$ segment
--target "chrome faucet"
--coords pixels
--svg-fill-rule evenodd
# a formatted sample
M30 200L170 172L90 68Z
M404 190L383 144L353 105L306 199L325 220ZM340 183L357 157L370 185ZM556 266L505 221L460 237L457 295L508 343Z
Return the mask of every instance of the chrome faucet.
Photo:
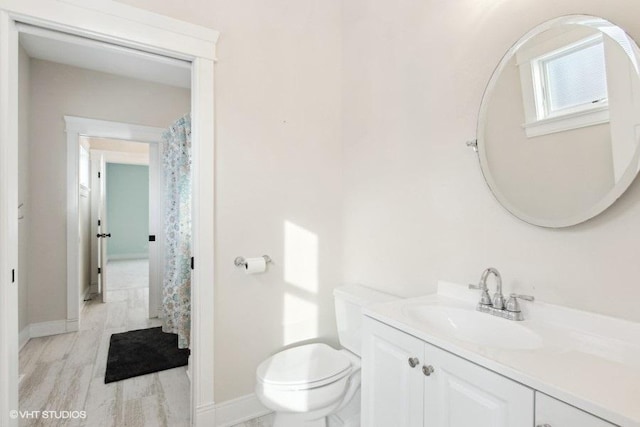
M490 267L486 269L483 273L481 277L481 281L485 283L486 287L486 281L489 275L492 274L496 277L496 291L493 296L492 303L493 307L497 309L504 309L504 297L502 293L502 279L500 274L498 270Z
M478 285L469 285L469 289L478 289L482 290L482 294L480 304L493 306L494 308L502 310L504 307L504 297L502 293L502 279L498 270L491 267L483 271ZM489 296L487 284L487 280L490 274L493 274L496 278L496 290L492 300Z
M487 313L508 319L520 321L524 319L517 300L518 298L530 301L535 301L533 296L514 294L510 294L510 297L505 306L505 300L502 291L502 279L498 270L491 267L483 271L478 285L469 284L469 288L481 290L481 299L477 306L477 310L482 312ZM492 274L496 277L496 291L493 296L493 300L489 295L487 284L488 277Z

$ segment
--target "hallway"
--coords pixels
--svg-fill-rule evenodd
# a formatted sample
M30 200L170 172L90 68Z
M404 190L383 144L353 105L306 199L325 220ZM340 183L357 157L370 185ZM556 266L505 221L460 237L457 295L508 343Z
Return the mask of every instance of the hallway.
M21 419L20 426L53 426L64 425L87 426L188 426L190 386L185 367L177 368L104 385L106 362L111 334L132 330L160 326L160 319L148 319L148 260L127 260L110 262L108 273L108 286L111 302L104 304L99 302L99 295L92 295L93 299L87 302L82 311L81 330L77 332L31 339L20 352L20 374L25 376L20 383L20 411L50 410L55 411L86 411L86 419L68 420L66 424L62 420L48 419Z

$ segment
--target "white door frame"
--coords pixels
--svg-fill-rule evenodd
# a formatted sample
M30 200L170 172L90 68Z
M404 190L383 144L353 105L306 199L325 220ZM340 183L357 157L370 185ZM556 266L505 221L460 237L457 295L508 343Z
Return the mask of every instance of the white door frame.
M78 299L77 304L73 301L74 295L78 295L80 291L79 274L80 269L78 244L79 238L79 192L78 188L79 172L78 146L80 136L134 141L156 145L161 142L162 134L166 129L126 123L100 120L71 116L64 116L67 136L67 261L67 331L78 330L81 321L79 313L83 302ZM146 155L141 158L135 154L100 150L90 150L94 153L98 152L104 155L105 162L111 162L149 165L151 158ZM149 287L149 308L154 307L154 318L159 304L157 290ZM157 283L159 273L159 259L155 262L156 268L152 273L156 276L154 283ZM150 248L149 257L158 256L156 248ZM95 218L91 217L92 236L94 236ZM159 222L155 221L149 226L158 228ZM95 177L95 173L92 169L92 183ZM77 329L68 329L73 324ZM103 301L107 301L103 296Z
M0 379L0 426L18 426L18 419L12 417L10 411L18 409L18 376L17 277L12 281L12 271L17 273L18 235L17 211L18 93L18 33L15 22L20 22L161 55L192 62L191 112L192 116L193 179L193 253L196 268L192 271L192 329L190 370L192 374L191 407L192 424L199 426L207 426L215 424L213 375L214 249L214 89L213 76L216 44L219 32L180 21L109 0L0 0Z

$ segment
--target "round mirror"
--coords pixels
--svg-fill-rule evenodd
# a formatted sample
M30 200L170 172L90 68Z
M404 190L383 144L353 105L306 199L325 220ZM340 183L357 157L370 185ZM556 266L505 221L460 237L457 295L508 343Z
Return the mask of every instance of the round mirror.
M483 173L488 184L500 203L517 217L532 224L549 227L562 227L574 225L592 218L606 209L628 188L639 170L640 108L640 79L638 70L640 54L637 44L619 27L603 19L589 16L567 16L544 23L528 33L509 50L496 69L483 96L478 125L478 152Z

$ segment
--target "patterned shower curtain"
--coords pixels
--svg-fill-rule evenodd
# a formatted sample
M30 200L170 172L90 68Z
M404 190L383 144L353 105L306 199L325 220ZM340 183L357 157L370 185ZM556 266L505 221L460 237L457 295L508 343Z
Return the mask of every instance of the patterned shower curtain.
M189 348L190 330L190 318L191 272L190 268L191 252L191 116L187 114L172 125L163 135L163 151L162 158L164 177L164 198L165 210L164 214L165 246L165 268L162 303L164 317L162 331L178 334L178 348Z

